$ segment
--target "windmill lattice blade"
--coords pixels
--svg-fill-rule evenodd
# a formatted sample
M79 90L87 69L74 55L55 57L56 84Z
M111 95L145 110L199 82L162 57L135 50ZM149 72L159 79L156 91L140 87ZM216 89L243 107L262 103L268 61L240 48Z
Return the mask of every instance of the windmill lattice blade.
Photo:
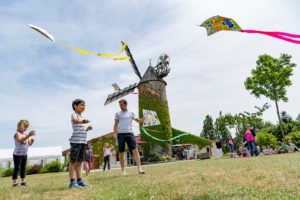
M106 105L123 97L133 92L136 87L137 87L137 83L136 83L134 84L133 84L119 91L117 91L109 95L108 96L104 105Z
M136 75L141 79L142 77L138 68L134 60L130 51L128 47L128 44L125 49L125 51L128 57L129 55L130 59L129 60L133 68ZM124 45L124 42L121 43Z

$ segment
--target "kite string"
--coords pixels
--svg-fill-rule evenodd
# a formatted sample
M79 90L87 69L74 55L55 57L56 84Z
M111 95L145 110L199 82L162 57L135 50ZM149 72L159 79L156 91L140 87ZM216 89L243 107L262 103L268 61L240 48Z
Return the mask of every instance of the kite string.
M161 139L153 136L148 132L145 130L143 126L141 128L143 132L143 133L155 140L163 142L169 142L178 138L180 138L180 137L189 135L189 133L183 133L179 135L169 139Z
M255 33L262 34L277 38L283 40L293 43L298 44L300 44L300 40L295 40L290 38L300 38L300 35L287 33L283 32L270 32L254 30L241 30L241 32L250 33Z

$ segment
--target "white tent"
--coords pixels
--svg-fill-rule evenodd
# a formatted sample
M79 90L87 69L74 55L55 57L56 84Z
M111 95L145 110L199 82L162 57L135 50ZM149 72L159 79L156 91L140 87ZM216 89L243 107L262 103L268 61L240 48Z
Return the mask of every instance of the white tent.
M28 165L38 164L43 165L44 165L54 160L58 160L58 161L62 162L62 147L58 146L56 147L29 147L27 161L28 159ZM13 167L13 149L0 149L0 167Z

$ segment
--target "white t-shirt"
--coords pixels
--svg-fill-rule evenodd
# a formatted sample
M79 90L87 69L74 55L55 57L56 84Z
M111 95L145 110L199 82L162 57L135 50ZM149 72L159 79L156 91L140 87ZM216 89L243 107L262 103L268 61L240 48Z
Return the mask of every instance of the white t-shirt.
M132 112L126 112L120 111L122 112L117 112L115 115L115 120L119 120L118 133L133 133L132 126L132 120L136 119L136 115Z

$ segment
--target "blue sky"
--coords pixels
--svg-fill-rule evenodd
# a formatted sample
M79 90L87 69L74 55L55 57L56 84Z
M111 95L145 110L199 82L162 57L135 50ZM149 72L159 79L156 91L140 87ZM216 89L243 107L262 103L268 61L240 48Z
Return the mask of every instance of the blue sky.
M244 89L243 82L255 65L258 55L265 53L278 57L282 53L290 53L293 57L293 62L300 64L299 46L265 36L245 34L233 32L223 32L207 37L205 29L195 26L211 16L220 15L233 18L244 28L271 31L283 31L300 34L299 13L299 3L295 0L234 1L179 1L174 0L160 1L55 1L0 1L0 8L0 87L1 95L0 102L2 106L0 110L0 148L13 148L13 137L18 120L25 118L29 120L37 132L35 146L57 146L68 147L68 139L71 134L70 116L72 112L71 103L76 98L86 99L87 107L85 114L93 122L94 130L88 134L90 138L112 131L114 113L119 110L116 102L107 106L103 105L108 94L113 91L111 83L116 82L123 87L138 81L128 61L118 62L103 58L86 56L69 50L49 41L27 27L27 24L33 24L43 27L53 34L57 40L94 52L116 52L121 48L120 40L127 41L142 74L146 69L151 58L154 64L161 53L169 53L171 72L166 79L169 104L173 127L199 134L201 131L202 123L207 113L217 118L219 111L235 113L245 111L254 111L254 106L260 106L267 102L273 106L264 115L265 120L276 122L275 106L265 98L257 99ZM288 90L289 103L280 103L280 108L295 117L300 113L299 106L300 71L298 66L294 71L293 84ZM128 95L130 110L137 112L137 95Z

